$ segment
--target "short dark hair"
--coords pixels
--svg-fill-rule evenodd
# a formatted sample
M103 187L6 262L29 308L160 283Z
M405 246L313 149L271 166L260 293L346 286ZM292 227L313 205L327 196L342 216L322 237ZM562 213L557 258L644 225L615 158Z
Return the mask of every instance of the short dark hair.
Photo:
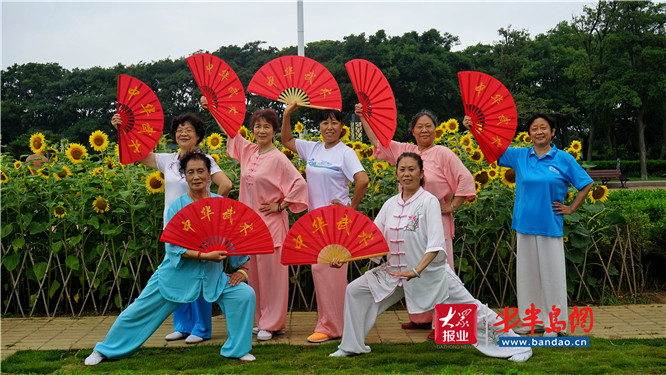
M197 144L201 142L205 137L205 125L202 119L193 113L186 113L178 116L175 116L172 120L171 126L170 133L173 139L176 140L176 132L179 126L186 122L190 122L195 129L198 139Z
M427 110L423 109L413 116L409 124L409 130L410 134L412 132L415 125L419 118L425 116L429 117L432 121L435 127L437 126L437 117L431 112Z
M179 170L182 175L185 175L185 171L187 166L187 163L192 160L200 160L204 161L204 163L209 173L211 172L211 162L207 155L197 149L197 150L188 153L180 159L180 166Z
M343 116L341 112L335 109L324 109L319 112L319 123L320 123L331 118L332 118L342 123L343 121Z
M264 109L258 109L254 111L249 120L250 130L254 127L255 122L262 118L271 125L275 133L277 133L279 129L278 120L278 116L275 110L268 108Z
M421 172L423 172L424 171L423 166L423 161L420 155L417 154L412 152L405 152L400 155L397 159L396 164L396 169L397 171L397 167L401 160L407 157L412 158L416 160ZM420 181L420 185L423 186L424 184L425 178L425 174L421 177Z
M526 131L529 132L529 129L534 121L539 118L543 118L549 125L551 131L556 128L556 124L554 119L550 116L544 113L535 113L527 119L526 124Z

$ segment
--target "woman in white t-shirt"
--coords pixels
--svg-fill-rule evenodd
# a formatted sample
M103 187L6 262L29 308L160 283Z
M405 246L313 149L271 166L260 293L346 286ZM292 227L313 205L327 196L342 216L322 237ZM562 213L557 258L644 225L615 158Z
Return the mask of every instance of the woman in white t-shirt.
M138 161L151 168L156 169L164 174L165 184L165 203L163 215L165 226L168 207L173 201L186 193L189 188L184 176L180 172L180 158L190 152L195 150L197 146L205 137L205 125L202 119L192 113L187 113L173 118L171 125L170 134L180 148L180 152L172 153L151 153ZM186 343L195 344L211 337L212 315L212 304L201 298L194 302L181 305L174 313L174 332L164 337L168 341L186 339ZM218 187L217 194L226 197L230 192L232 184L228 177L223 173L213 158L207 155L211 162L211 170L212 180ZM111 120L111 124L117 129L122 123L120 115L116 113ZM232 278L245 278L240 272Z
M368 187L369 179L354 150L350 148L340 141L342 129L342 112L332 109L327 109L320 112L320 130L323 142L307 141L293 138L290 121L291 115L299 106L292 102L284 111L281 135L281 140L285 147L298 154L300 158L307 160L306 177L308 189L309 210L329 205L344 205L356 210ZM314 333L307 338L309 342L319 343L341 336L343 327L344 294L347 283L347 265L337 270L325 264L316 264L311 266L317 300L318 321ZM349 184L352 180L355 184L352 199L349 198Z

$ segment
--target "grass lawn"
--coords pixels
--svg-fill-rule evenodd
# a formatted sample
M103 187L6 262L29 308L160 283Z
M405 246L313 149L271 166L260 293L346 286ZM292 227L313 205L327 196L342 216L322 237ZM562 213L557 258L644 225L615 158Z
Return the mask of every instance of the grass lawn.
M295 346L283 344L270 344L257 346L251 351L257 358L256 362L244 363L219 356L219 346L203 345L190 348L142 348L130 358L112 361L105 361L95 367L85 367L82 363L91 350L71 351L21 351L1 362L2 373L63 373L160 374L182 373L199 374L383 374L475 374L479 373L518 374L666 374L666 339L628 339L612 340L591 338L590 348L534 348L534 356L527 363L515 363L505 360L486 357L470 346L435 346L432 342L404 345L372 344L372 353L350 358L331 358L327 355L336 350L337 343L329 343L316 346Z

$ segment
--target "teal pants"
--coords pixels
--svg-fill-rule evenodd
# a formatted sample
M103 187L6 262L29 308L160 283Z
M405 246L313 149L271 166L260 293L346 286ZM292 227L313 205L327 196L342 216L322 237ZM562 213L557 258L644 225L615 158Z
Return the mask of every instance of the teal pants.
M152 277L137 299L120 314L107 334L103 342L97 343L94 349L109 358L125 358L134 353L159 327L181 304L164 299L159 291L157 277ZM255 310L255 294L253 289L245 283L232 287L227 282L216 302L226 317L226 322L228 338L220 350L222 356L230 358L240 358L251 350L252 344L252 327Z

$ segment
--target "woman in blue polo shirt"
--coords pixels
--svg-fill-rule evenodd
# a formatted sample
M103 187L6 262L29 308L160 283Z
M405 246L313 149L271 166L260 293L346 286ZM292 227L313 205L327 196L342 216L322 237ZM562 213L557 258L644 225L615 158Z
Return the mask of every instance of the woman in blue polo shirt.
M563 215L574 213L584 201L593 184L593 180L589 176L570 154L559 149L551 142L555 132L555 121L548 115L538 113L531 116L526 122L529 134L534 146L530 148L508 148L498 161L499 166L514 168L516 176L516 189L512 227L517 233L517 292L518 306L521 319L524 323L532 302L539 311L538 318L546 328L550 326L549 312L554 310L553 306L561 311L558 320L567 321L567 300L566 277L563 237ZM579 192L570 206L562 204L571 183ZM513 330L519 333L529 333L532 328L523 326ZM462 123L469 129L472 125L471 118L466 116ZM545 336L556 336L558 332L546 332ZM536 330L544 330L543 325Z

